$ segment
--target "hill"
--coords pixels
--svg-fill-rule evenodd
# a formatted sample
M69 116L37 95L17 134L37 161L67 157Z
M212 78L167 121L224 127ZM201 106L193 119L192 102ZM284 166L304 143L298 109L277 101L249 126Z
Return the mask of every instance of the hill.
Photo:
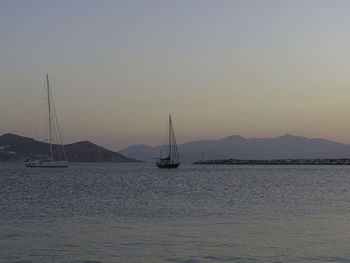
M205 140L189 142L178 145L181 160L188 163L204 159L241 159L245 160L272 159L283 159L322 158L346 158L350 157L350 145L323 139L315 139L287 134L274 138L255 138L249 139L236 135L231 136L217 140ZM145 145L136 145L124 149L119 152L129 157L135 158L135 156L144 161L150 161L151 158L159 156L160 151L166 152L166 145L152 147Z
M49 147L47 143L34 140L34 139L13 134L5 134L0 137L0 161L4 162L5 161L23 161L32 155L47 155ZM103 147L99 146L87 141L84 141L66 145L65 146L65 151L69 162L138 162L138 160L126 157L119 153L111 151ZM57 147L55 144L53 148Z

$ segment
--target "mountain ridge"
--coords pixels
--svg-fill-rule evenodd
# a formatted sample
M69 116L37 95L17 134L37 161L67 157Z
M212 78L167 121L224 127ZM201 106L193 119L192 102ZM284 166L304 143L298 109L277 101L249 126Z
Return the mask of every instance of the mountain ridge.
M24 161L32 155L48 155L49 143L37 141L32 138L9 133L0 136L0 162L17 162ZM139 160L127 157L119 153L112 151L88 141L81 141L65 145L65 150L68 161L73 162L139 162ZM53 145L54 149L58 145Z
M198 140L184 143L178 145L181 160L185 162L193 162L202 159L229 159L229 158L246 160L251 159L255 160L260 159L317 158L345 158L350 157L350 144L346 144L321 138L309 138L301 136L297 136L290 134L286 134L272 138L245 138L239 135L233 135L214 140ZM137 147L137 144L123 149L119 151L126 156L132 157L139 156L142 161L149 161L154 157L159 156L159 151L166 152L167 145L153 146L148 146L142 145L142 149Z

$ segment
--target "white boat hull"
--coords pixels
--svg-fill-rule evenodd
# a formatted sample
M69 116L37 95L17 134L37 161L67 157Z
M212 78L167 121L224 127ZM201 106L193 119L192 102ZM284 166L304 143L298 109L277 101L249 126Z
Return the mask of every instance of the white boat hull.
M29 161L24 164L28 167L35 168L61 168L68 167L69 164L68 161L62 160L64 161L45 161L35 160L33 161Z

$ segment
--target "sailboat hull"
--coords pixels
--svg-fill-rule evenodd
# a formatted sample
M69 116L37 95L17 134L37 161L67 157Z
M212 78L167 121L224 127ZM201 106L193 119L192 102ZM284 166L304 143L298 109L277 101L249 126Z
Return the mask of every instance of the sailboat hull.
M32 168L64 168L68 167L68 161L47 161L33 160L35 161L30 161L25 163L26 166Z
M158 168L170 169L173 168L179 168L177 167L181 164L177 163L175 164L171 164L161 165L157 165Z
M163 160L160 160L156 162L156 166L159 168L169 169L174 168L179 168L177 167L181 164L179 163L169 163Z

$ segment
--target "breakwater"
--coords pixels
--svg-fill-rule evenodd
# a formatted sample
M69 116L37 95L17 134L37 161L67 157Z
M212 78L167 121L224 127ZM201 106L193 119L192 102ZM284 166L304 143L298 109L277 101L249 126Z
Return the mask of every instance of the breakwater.
M279 159L257 160L245 160L235 159L213 160L202 160L192 163L195 164L201 164L224 165L350 165L350 159L346 158L338 159L339 158L331 159Z

